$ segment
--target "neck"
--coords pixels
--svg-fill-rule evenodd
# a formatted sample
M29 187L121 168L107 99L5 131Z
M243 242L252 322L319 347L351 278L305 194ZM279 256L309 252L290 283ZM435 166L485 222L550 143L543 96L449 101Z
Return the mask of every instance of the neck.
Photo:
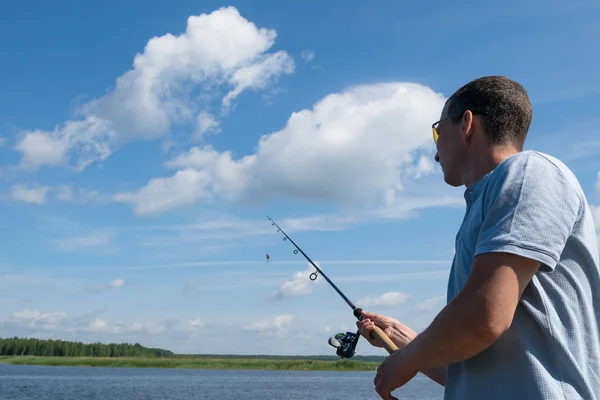
M494 169L507 158L519 152L520 151L513 146L491 146L483 150L472 153L471 157L466 159L465 168L466 166L463 176L463 181L466 187L468 188L487 174Z

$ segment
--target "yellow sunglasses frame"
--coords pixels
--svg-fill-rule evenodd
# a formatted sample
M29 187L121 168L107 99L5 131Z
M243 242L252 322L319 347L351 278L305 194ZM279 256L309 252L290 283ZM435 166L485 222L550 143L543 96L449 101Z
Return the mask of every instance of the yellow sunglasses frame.
M436 145L439 139L439 133L438 128L440 124L448 120L454 119L454 118L462 116L466 110L464 111L444 118L440 120L433 123L432 126L433 140ZM470 111L474 114L477 114L486 115L486 112Z

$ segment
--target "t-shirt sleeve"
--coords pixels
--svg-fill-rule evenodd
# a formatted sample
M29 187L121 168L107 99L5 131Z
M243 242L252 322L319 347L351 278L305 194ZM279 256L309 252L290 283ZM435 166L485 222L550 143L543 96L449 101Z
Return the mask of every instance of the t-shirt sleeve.
M490 252L508 252L539 261L543 264L542 268L553 270L558 262L579 215L581 202L578 194L560 169L550 161L540 156L534 155L501 164L490 178L483 202L483 211L484 217L474 255Z

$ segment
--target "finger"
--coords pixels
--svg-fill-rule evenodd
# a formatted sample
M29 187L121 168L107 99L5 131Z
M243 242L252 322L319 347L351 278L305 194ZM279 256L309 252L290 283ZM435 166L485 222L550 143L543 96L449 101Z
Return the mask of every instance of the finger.
M360 331L363 332L368 333L372 330L374 329L375 324L371 323L373 322L370 322L359 325L357 325Z
M367 323L369 324L364 324L358 327L359 329L359 333L364 337L371 343L375 343L376 342L371 335L372 330L373 330L375 325L372 323Z
M360 328L363 326L368 325L374 324L373 323L371 320L367 319L366 320L358 321L356 323L357 327Z
M363 310L361 314L363 318L363 319L370 318L376 318L377 316L377 314Z

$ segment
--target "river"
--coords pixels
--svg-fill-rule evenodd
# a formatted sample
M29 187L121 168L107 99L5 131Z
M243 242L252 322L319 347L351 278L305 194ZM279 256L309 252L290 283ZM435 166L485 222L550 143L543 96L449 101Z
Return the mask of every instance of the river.
M5 400L190 400L224 399L273 400L336 399L353 400L380 399L374 389L373 380L375 372L294 371L202 370L119 368L64 367L4 365L0 364L0 399ZM443 387L421 375L417 375L410 383L392 393L400 399L438 400L443 398Z

